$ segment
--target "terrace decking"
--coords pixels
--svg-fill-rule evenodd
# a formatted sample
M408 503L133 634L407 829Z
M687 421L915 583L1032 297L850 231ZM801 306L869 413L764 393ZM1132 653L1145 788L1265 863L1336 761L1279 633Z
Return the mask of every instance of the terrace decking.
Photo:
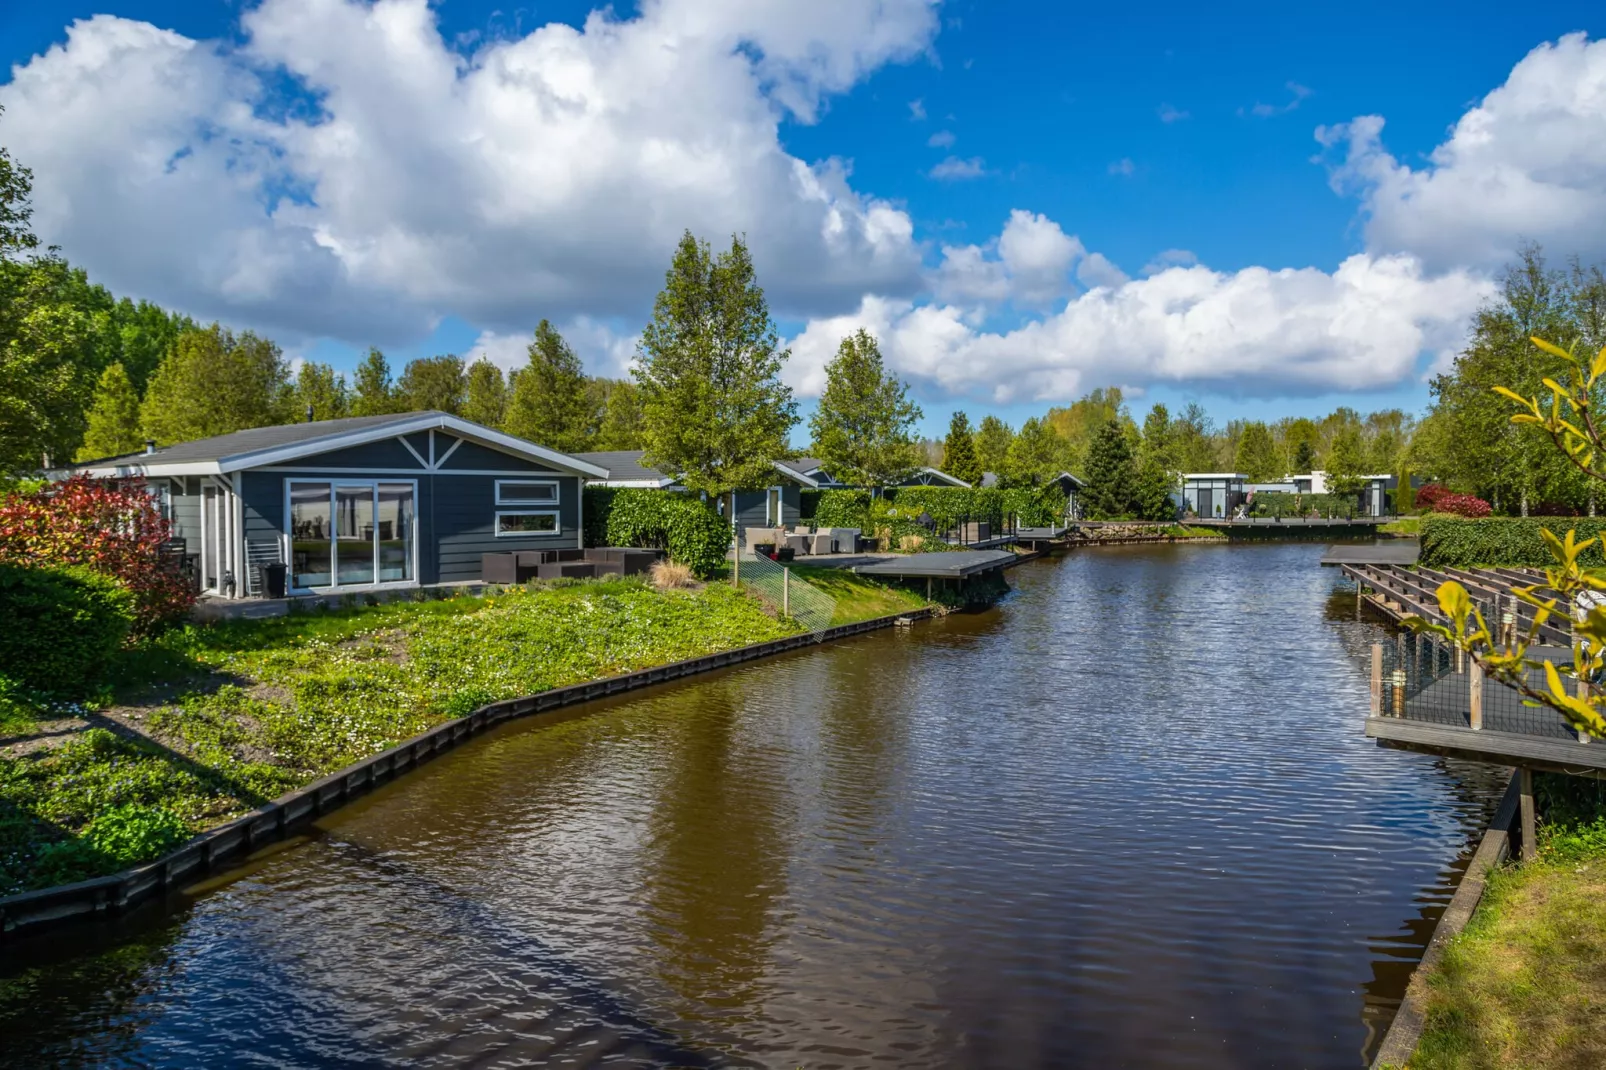
M1380 745L1510 766L1606 777L1606 743L1578 736L1557 713L1547 708L1525 705L1517 690L1487 678L1474 662L1425 636L1401 632L1391 644L1374 644L1372 655L1372 707L1365 722L1365 734ZM1463 583L1492 629L1502 629L1509 614L1511 625L1526 634L1533 620L1531 608L1511 598L1511 588L1544 582L1542 573L1520 569L1456 569L1408 568L1397 564L1345 562L1338 565L1357 585L1357 605L1368 605L1395 622L1412 615L1444 623L1436 598L1436 587L1449 579ZM1574 689L1586 686L1571 677L1571 636L1564 617L1553 617L1538 629L1540 645L1529 647L1530 658L1551 661ZM1542 671L1534 668L1527 673L1528 685L1546 690ZM1334 547L1351 554L1366 547Z
M899 555L879 559L853 568L854 573L863 575L905 578L962 579L985 572L1004 568L1016 562L1018 555L1002 550L963 550L943 552Z

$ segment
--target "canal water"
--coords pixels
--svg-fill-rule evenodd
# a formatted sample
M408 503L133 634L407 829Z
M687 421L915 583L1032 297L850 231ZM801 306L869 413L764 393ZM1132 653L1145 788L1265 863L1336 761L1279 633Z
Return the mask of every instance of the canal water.
M18 1065L324 1066L445 1065L872 1067L1359 1067L1372 1050L1501 785L1489 769L1377 748L1360 734L1367 702L1365 652L1381 629L1361 622L1314 544L1087 549L1015 570L1015 592L995 610L873 635L594 705L561 720L505 726L336 814L311 835L169 906L98 932L67 932L0 950L0 1059Z

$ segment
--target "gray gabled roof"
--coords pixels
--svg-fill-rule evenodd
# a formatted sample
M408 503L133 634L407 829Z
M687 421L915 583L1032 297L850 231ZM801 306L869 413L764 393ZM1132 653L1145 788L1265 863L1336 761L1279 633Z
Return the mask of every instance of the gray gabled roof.
M669 486L675 483L675 477L641 464L645 450L622 450L618 451L597 451L577 453L575 457L607 470L606 483L612 485L636 485Z
M298 423L255 428L77 465L65 470L100 476L218 474L258 467L420 431L444 430L507 452L588 475L606 476L606 469L574 457L441 411L414 412Z

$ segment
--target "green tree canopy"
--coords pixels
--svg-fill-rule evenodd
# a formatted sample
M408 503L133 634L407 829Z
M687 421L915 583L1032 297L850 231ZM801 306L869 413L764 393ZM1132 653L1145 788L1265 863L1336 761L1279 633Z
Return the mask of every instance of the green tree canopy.
M1168 409L1164 404L1155 403L1145 417L1141 433L1140 458L1145 461L1153 460L1160 469L1168 472L1177 470L1176 447L1173 423Z
M1055 478L1066 469L1068 445L1051 424L1044 420L1029 418L1010 442L1001 473L1001 481L1005 486L1018 487L1040 486Z
M978 460L984 472L990 472L1002 478L1007 462L1008 451L1015 435L1010 426L996 416L989 414L982 419L976 432L975 441Z
M826 385L810 423L813 453L835 479L853 485L880 488L896 485L916 470L922 461L911 431L922 410L908 400L906 385L886 372L876 339L862 328L841 341L836 357L826 366Z
M638 362L633 371L641 392L646 464L680 474L688 489L718 495L735 489L768 485L774 479L773 462L791 455L787 438L796 418L796 405L779 374L790 353L781 348L744 241L734 237L730 250L714 258L709 247L687 232L681 241L638 347Z
M70 269L59 258L44 256L25 262L0 261L0 473L25 471L68 460L82 441L86 426L86 414L101 367L96 348L97 334L93 317L72 301Z
M1243 425L1236 448L1233 466L1235 470L1246 475L1254 482L1262 482L1280 478L1285 474L1283 461L1269 428L1263 422L1249 421Z
M1217 459L1218 446L1213 423L1203 407L1196 402L1190 402L1176 418L1173 425L1172 438L1177 467L1183 474L1219 470Z
M1359 429L1355 427L1344 427L1336 434L1329 450L1327 466L1327 484L1330 494L1350 494L1358 492L1364 486L1365 462L1364 443Z
M1163 466L1158 456L1141 450L1134 487L1132 507L1140 519L1159 521L1176 520L1177 508L1171 496L1177 484L1172 472Z
M351 416L377 416L406 411L404 400L399 396L392 378L390 366L381 351L376 348L372 348L357 367L351 406Z
M338 373L329 364L309 361L302 364L290 388L286 406L286 418L293 421L338 419L351 415L351 396L344 376Z
M1084 499L1089 515L1094 519L1109 519L1130 516L1138 511L1137 469L1132 452L1129 437L1118 420L1111 418L1099 429L1089 448Z
M458 416L462 408L466 390L466 377L464 363L461 357L449 354L412 360L405 367L396 385L401 411L438 411Z
M491 428L501 428L504 422L508 401L508 386L500 368L481 356L469 366L466 375L465 392L461 415L466 419Z
M639 391L632 380L603 380L607 391L602 420L594 448L601 450L631 450L643 448L641 399Z
M944 441L940 466L941 470L974 486L980 486L983 469L975 444L975 436L966 413L960 409L952 415L948 432Z
M20 254L27 254L38 247L38 240L31 230L31 213L32 171L14 162L7 151L0 146L0 260L10 259ZM0 118L5 109L0 106Z
M144 445L140 422L140 398L121 363L114 363L103 372L96 386L93 402L88 414L88 426L83 445L79 449L76 460L80 462L122 455L138 451Z
M529 363L513 373L505 425L508 432L549 448L565 452L576 452L587 448L594 434L597 415L596 403L580 359L548 320L544 319L538 324L528 351Z
M141 407L141 422L145 436L165 445L284 422L283 402L289 383L289 368L278 346L247 331L237 336L215 323L211 327L183 332L152 378Z

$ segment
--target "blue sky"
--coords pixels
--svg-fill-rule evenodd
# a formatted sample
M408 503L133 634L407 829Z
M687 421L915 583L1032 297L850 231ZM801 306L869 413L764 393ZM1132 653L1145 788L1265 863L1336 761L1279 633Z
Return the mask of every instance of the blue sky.
M1461 240L1453 190L1493 163L1435 161L1430 155L1538 47L1582 31L1577 64L1559 52L1545 62L1580 86L1606 57L1594 44L1606 20L1600 4L1462 4L1419 15L1396 5L1240 5L1226 14L1183 3L1085 9L1053 3L904 2L903 22L859 28L890 43L866 56L845 29L728 13L728 5L669 0L661 13L616 5L613 17L669 39L715 22L713 49L750 57L763 84L777 55L844 57L823 74L796 60L777 81L808 82L801 110L772 87L696 129L701 73L666 73L659 93L686 94L687 107L593 128L552 148L578 157L599 142L626 153L671 125L702 147L728 123L746 123L748 148L764 139L764 109L774 118L774 158L842 162L848 207L873 200L908 222L907 241L817 250L809 219L754 243L787 335L816 366L836 326L862 316L889 342L927 411L927 430L938 432L954 406L1018 419L1106 382L1132 386L1150 400L1200 399L1218 419L1426 404L1423 374L1454 340L1499 264L1493 249L1533 236L1557 256L1602 254L1597 233L1546 213L1543 188ZM187 167L171 139L217 128L225 97L269 113L289 96L326 102L325 121L362 96L363 45L328 55L296 26L348 14L341 0L274 0L253 31L240 17L258 5L110 1L9 6L0 15L0 42L13 69L0 140L39 174L42 234L117 289L269 331L292 351L348 366L371 339L399 362L413 355L509 345L543 313L570 326L597 371L615 370L650 302L650 263L663 263L663 234L686 225L720 236L720 166L617 191L619 202L645 205L637 257L626 218L588 281L566 277L575 252L539 262L565 216L587 227L589 204L546 203L526 239L499 247L502 226L424 264L465 256L491 273L481 286L457 268L422 294L371 250L406 230L409 252L462 226L431 223L427 194L397 192L395 227L328 206L342 173L325 145L273 144L290 177L261 162L255 200L274 187L307 190L306 232L341 234L336 258L265 279L220 260L210 275L178 263L143 268L138 233L116 235L92 205L107 199L168 219L192 241L230 232L240 199L207 211L149 181L106 179L110 195L81 176L103 169L92 130L72 138L49 122L52 107L96 120L82 83L104 84L105 122L136 132ZM1274 339L1322 327L1254 324L1267 340L1251 343L1151 324L1152 338L1127 350L1121 310L1090 298L1069 330L1078 338L1109 330L1112 342L1060 358L1045 326L1100 277L1072 267L1097 252L1136 284L1163 250L1183 250L1223 277L1257 269L1314 268L1318 290L1348 257L1406 256L1437 289L1381 314L1421 328L1416 343L1396 331L1279 347ZM97 14L154 24L223 57L216 69L257 81L243 90L215 72L194 75L193 101L163 100L123 120L116 113L170 57L155 39L130 44L116 64L100 62L87 37L64 52L68 24ZM980 264L999 262L1005 224L1019 210L1077 240L1062 289L1025 301L1019 281L994 288L942 274L946 247L976 246ZM472 60L497 43L516 44L555 21L583 27L590 6L559 2L517 8L453 0L432 6L440 45ZM1551 114L1557 102L1513 94L1495 122L1522 167L1524 108ZM1369 116L1385 120L1378 146L1319 145L1315 132ZM411 134L367 105L350 112L373 124L372 143L405 162ZM550 159L487 198L518 218L520 190L553 186ZM784 190L729 215L745 231L798 208ZM557 127L501 134L497 161L518 158ZM1263 296L1252 290L1225 306L1227 322L1307 290ZM1579 139L1601 138L1590 98L1570 99ZM529 297L484 294L518 270L530 272ZM1560 185L1600 192L1602 173L1589 161ZM243 172L238 157L189 181L228 184ZM953 307L938 343L917 309ZM859 292L902 303L876 320L857 302ZM626 88L615 69L591 100L615 102ZM1428 186L1444 203L1438 214L1409 217ZM732 170L744 193L780 172ZM96 31L128 42L129 24L99 20ZM1334 297L1333 320L1353 320L1356 306ZM943 160L973 177L932 177ZM421 121L419 153L440 151ZM527 106L504 84L501 108ZM447 176L482 193L480 176ZM1157 303L1206 301L1204 290ZM57 46L55 65L34 58Z

